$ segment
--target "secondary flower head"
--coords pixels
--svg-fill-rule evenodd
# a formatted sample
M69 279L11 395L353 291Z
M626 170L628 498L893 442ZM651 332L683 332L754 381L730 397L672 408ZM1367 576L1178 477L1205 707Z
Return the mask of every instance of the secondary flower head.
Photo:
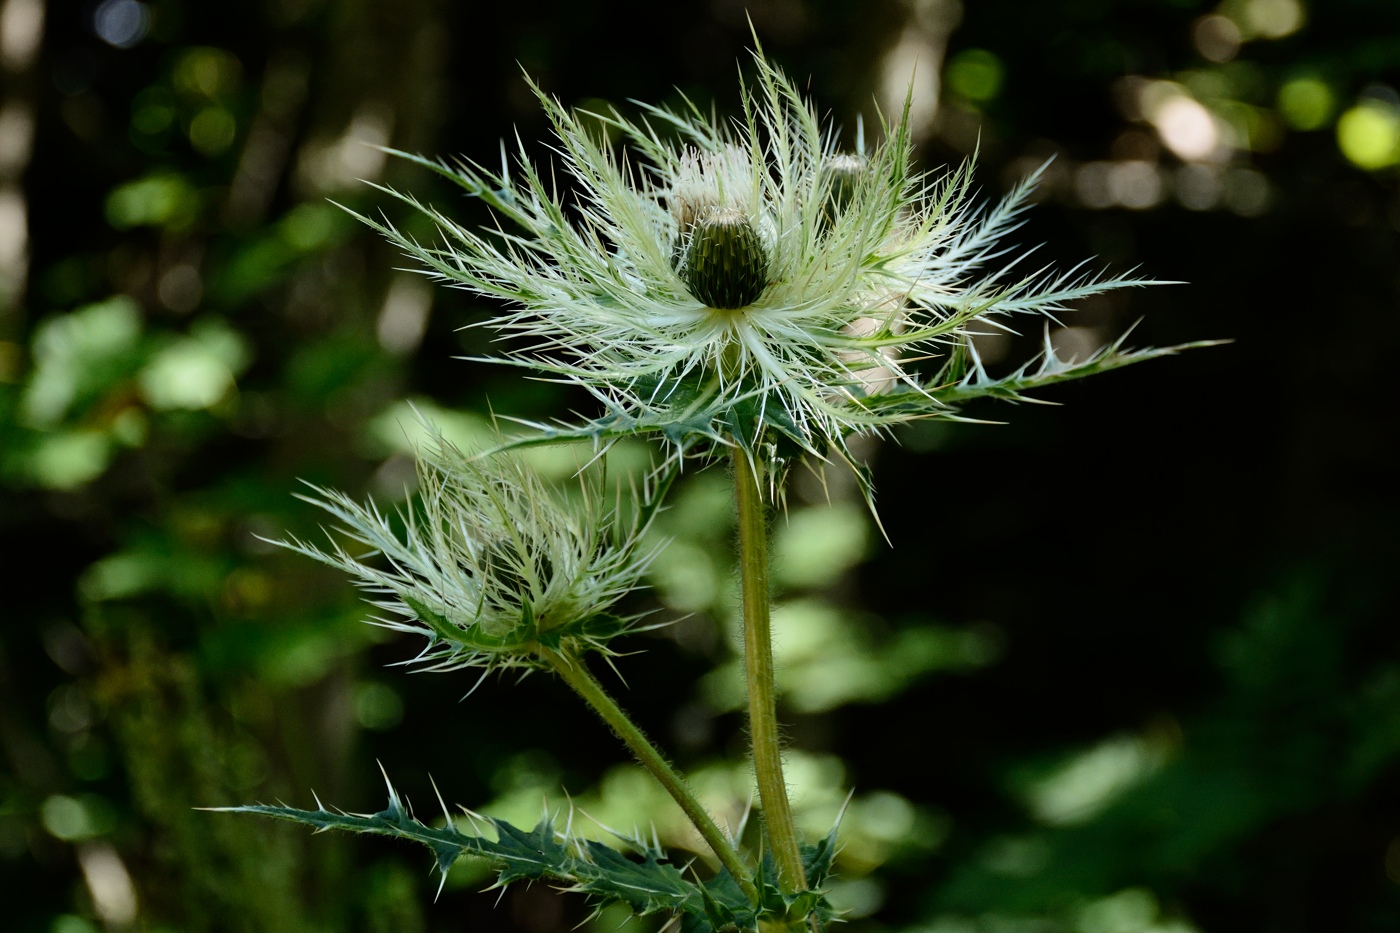
M697 436L748 447L784 445L818 453L842 447L847 435L919 417L950 415L956 401L978 394L1017 395L1032 384L1080 375L1052 356L994 392L968 340L1018 314L1051 315L1079 297L1145 281L1045 271L1011 274L1018 261L998 241L1018 225L1034 176L989 211L972 205L970 164L937 180L914 169L906 120L882 124L883 142L869 147L858 132L853 153L840 151L836 136L787 78L757 54L755 78L743 88L743 118L726 123L690 104L678 112L641 104L640 117L573 113L540 91L570 183L563 191L522 153L495 173L471 162L448 165L414 157L488 203L504 222L500 230L475 232L405 195L397 195L432 216L444 234L441 245L424 245L389 226L369 221L442 279L505 303L505 309L487 322L514 340L506 361L587 388L603 401L609 415L576 433L599 438L652 431L681 446ZM1141 357L1109 353L1090 361L1099 369ZM615 149L598 128L613 130L626 144Z
M633 627L633 620L619 618L608 611L619 598L636 587L652 556L638 545L647 517L654 511L655 496L644 498L635 521L624 522L604 490L596 470L583 472L573 493L549 486L516 457L506 454L485 458L469 458L438 436L434 448L420 453L418 504L401 510L395 521L371 504L361 504L338 492L316 489L319 498L306 498L338 518L340 533L370 552L353 554L336 542L327 551L292 538L285 546L350 573L388 616L375 621L387 628L426 635L429 643L414 661L430 669L537 667L541 647L574 657L588 650L607 651L607 641Z

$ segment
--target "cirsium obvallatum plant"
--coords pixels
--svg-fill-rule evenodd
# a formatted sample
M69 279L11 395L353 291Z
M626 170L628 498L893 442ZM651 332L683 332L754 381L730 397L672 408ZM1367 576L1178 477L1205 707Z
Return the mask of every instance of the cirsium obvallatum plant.
M467 458L441 440L422 457L420 504L393 524L375 508L323 490L316 500L369 555L291 541L288 546L350 572L389 616L380 623L425 636L419 661L434 669L523 667L552 670L597 712L684 810L721 865L710 878L680 871L653 845L638 842L634 858L558 831L547 818L530 832L489 820L495 837L418 822L391 788L389 808L372 816L265 806L234 808L329 828L394 835L428 844L443 872L462 854L482 855L498 866L500 882L543 877L636 910L680 915L693 930L821 925L832 917L821 891L830 869L835 833L809 846L796 834L782 769L769 620L766 509L780 499L785 468L798 455L850 459L848 439L916 419L956 418L961 405L980 396L1026 401L1031 390L1184 349L1124 350L1121 340L1081 360L1062 360L1047 341L1040 357L996 379L982 365L971 338L1030 317L1048 319L1074 301L1113 289L1152 284L1148 279L1031 268L1002 242L1019 224L1037 175L988 210L973 204L970 164L939 178L915 169L907 118L881 124L882 141L844 152L791 81L758 54L739 118L725 122L688 103L678 111L642 105L639 117L573 113L538 89L572 193L564 195L523 152L494 172L474 163L440 163L409 155L488 204L501 221L499 229L474 231L406 194L389 192L433 218L442 239L426 245L387 223L362 217L440 280L504 304L484 323L511 342L501 362L590 391L603 411L586 424L540 423L494 449ZM650 557L638 540L683 461L724 453L732 458L738 516L749 734L765 834L763 855L744 853L590 672L584 660L635 625L610 613L615 602L638 582ZM583 495L558 497L511 455L510 448L583 440L599 449L624 436L657 439L666 457L624 522L583 472ZM625 141L613 148L600 127Z

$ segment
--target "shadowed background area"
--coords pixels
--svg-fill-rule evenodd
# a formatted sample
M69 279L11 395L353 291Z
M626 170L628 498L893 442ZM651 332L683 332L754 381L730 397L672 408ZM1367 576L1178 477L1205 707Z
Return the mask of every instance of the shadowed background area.
M529 824L547 798L619 829L650 828L678 850L696 844L603 728L548 677L486 682L391 668L419 647L361 623L368 612L345 580L262 539L318 535L319 512L293 498L301 479L394 504L412 481L413 403L464 443L486 432L490 413L542 418L590 408L586 396L452 357L493 353L482 301L431 285L331 201L431 233L366 181L408 189L467 224L490 223L489 213L376 145L496 163L502 137L549 158L546 124L522 74L573 107L693 100L731 111L752 34L851 136L909 98L925 166L934 173L979 151L978 183L990 199L1053 156L1019 244L1038 248L1026 265L1095 263L1185 283L1113 294L1068 311L1047 335L1062 355L1087 352L1137 323L1133 346L1230 337L1236 342L1044 392L1057 405L973 408L988 424L925 424L868 444L887 544L839 470L796 471L788 515L775 521L778 649L794 800L805 831L825 833L852 787L833 897L857 930L935 933L1162 933L1397 929L1400 917L1400 660L1393 358L1400 318L1400 14L1392 0L982 0L762 0L695 5L269 0L260 3L2 0L0 24L0 511L6 589L0 616L0 886L6 930L40 933L111 931L614 930L624 917L539 885L483 895L484 867L459 861L436 900L425 854L384 841L325 836L193 808L279 799L371 812L384 806L377 759L425 818L436 812L430 773L448 801ZM630 607L674 624L636 638L616 690L723 816L737 821L750 794L741 717L727 478L720 467L688 473L658 531L674 539ZM988 366L1007 369L1034 355L1044 334L981 339ZM559 478L578 462L567 450L536 463ZM618 472L646 464L646 449L622 445Z

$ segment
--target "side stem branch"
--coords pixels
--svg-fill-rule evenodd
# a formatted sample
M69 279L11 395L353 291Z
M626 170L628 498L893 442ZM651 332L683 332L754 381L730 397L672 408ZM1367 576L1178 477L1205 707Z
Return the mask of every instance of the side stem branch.
M698 800L686 781L647 738L589 671L581 658L570 657L541 645L537 653L564 682L570 686L605 722L624 743L642 765L656 778L679 805L751 902L757 903L758 895L749 873L732 844Z

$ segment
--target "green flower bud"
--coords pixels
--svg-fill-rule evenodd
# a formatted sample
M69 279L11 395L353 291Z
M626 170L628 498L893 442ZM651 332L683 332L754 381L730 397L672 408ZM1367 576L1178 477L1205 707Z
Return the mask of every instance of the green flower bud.
M696 220L678 241L673 260L680 276L694 297L710 307L720 309L738 309L750 305L761 296L768 283L769 255L758 232L748 217L742 211L731 209L714 209Z
M609 652L608 641L630 629L635 620L612 615L611 606L635 586L653 555L641 549L642 525L622 519L597 470L580 473L576 495L547 484L522 462L510 456L468 457L437 434L433 445L420 453L418 503L404 508L395 522L371 504L362 505L339 493L322 490L311 500L340 520L340 531L357 545L351 550L334 543L326 550L291 539L284 545L352 574L373 597L372 604L388 613L375 621L382 626L426 636L428 644L415 661L428 669L542 667L542 648L577 656L587 651ZM646 488L636 513L646 511Z
M822 183L826 190L827 204L825 219L829 223L845 210L852 198L867 167L866 160L861 156L853 154L837 154L827 158L822 167Z

